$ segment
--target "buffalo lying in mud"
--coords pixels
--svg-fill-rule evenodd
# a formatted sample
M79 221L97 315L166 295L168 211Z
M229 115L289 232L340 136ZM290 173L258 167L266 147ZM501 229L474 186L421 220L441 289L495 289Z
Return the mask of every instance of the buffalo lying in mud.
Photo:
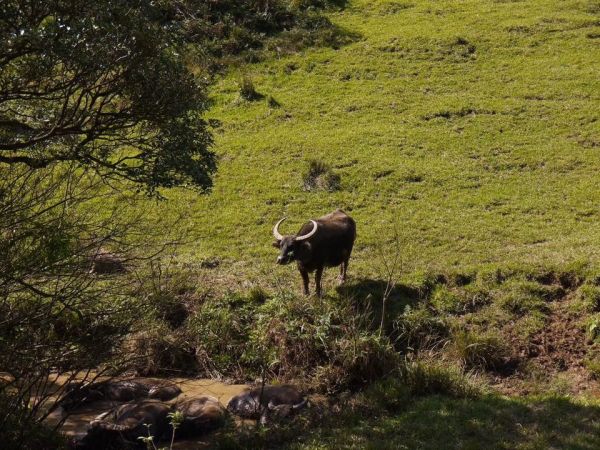
M226 408L231 412L243 418L259 420L263 425L267 422L269 417L283 418L292 415L306 406L308 401L300 392L296 387L288 385L280 386L260 386L246 391L232 398Z
M166 401L176 397L181 393L181 389L173 383L167 381L155 379L129 379L125 380L110 380L86 384L82 384L77 382L70 385L67 393L60 403L65 410L69 410L84 404L95 401L104 400L118 401L122 402L141 399L153 399Z
M304 295L309 295L309 274L316 270L315 277L316 292L319 297L322 293L321 284L322 273L325 267L341 266L339 279L340 283L345 281L349 261L356 235L356 225L353 219L342 210L338 210L303 225L298 234L292 235L282 235L279 231L279 226L286 218L279 220L273 229L273 234L276 240L273 245L281 250L277 260L277 264L287 264L295 260L303 281L303 291Z
M87 434L80 440L73 443L72 447L81 450L100 450L134 448L145 448L146 444L139 438L152 436L155 440L159 440L167 435L170 430L168 415L171 410L170 406L162 402L151 400L146 400L136 403L130 403L122 405L98 416L91 422Z
M227 412L215 397L203 396L202 397L194 398L176 404L174 409L183 415L183 420L177 429L176 433L178 437L185 437L201 435L217 428L224 424Z

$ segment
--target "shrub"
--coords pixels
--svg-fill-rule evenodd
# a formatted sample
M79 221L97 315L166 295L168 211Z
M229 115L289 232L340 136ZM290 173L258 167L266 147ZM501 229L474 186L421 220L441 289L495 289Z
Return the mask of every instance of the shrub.
M411 389L399 374L396 376L391 376L375 382L366 389L363 393L362 398L376 409L384 409L391 412L396 412L402 409L411 399Z
M431 349L439 346L446 340L449 333L449 329L446 319L432 314L429 310L423 308L419 309L413 309L408 305L404 312L394 323L394 334L395 338L394 343L397 349L404 352L417 352L424 349Z
M318 160L310 160L307 171L303 174L303 187L305 191L322 190L330 192L336 191L341 188L341 177L333 171L331 167L322 161Z
M196 373L197 365L194 350L187 341L184 334L180 332L171 332L164 324L158 323L144 322L145 330L136 332L128 336L123 345L123 355L128 368L135 371L140 376L151 376L169 373L188 374Z
M600 313L596 313L588 317L587 322L586 329L586 333L589 341L600 341Z
M56 430L42 423L34 423L23 429L22 419L33 412L22 403L17 403L11 398L9 393L0 391L0 407L3 411L10 407L12 414L8 416L8 420L3 422L0 431L0 441L4 450L39 449L58 449L67 448L66 438ZM15 408L16 403L20 406Z
M382 377L396 366L397 356L387 338L376 335L363 326L364 318L346 304L338 305L303 297L299 298L287 297L273 299L258 309L256 323L251 336L251 344L255 352L264 356L272 374L283 379L289 379L310 376L314 387L331 392L345 388L359 386Z
M506 347L498 336L488 333L480 334L476 332L462 329L458 329L452 333L452 340L451 351L460 361L463 366L468 369L481 369L486 370L499 368L504 364L507 353Z
M242 377L246 374L257 374L258 366L254 363L252 355L248 356L248 344L258 301L263 301L261 295L255 293L249 299L237 294L230 294L222 299L212 299L204 303L194 315L189 318L186 331L189 340L196 349L196 355L200 369L205 376L220 377L227 375Z
M195 303L196 297L195 287L190 284L191 274L187 272L175 274L159 274L157 269L154 269L151 275L144 279L141 285L136 287L135 295L139 298L146 309L148 320L156 320L167 323L171 329L176 329L183 325Z
M257 92L252 78L247 75L245 75L238 81L240 97L245 100L250 101L257 100L263 98L263 95Z
M477 389L474 384L459 368L440 361L422 360L417 360L413 361L408 361L402 366L401 375L402 379L413 395L443 394L458 397L468 397L477 394Z
M597 358L593 359L589 359L585 361L584 362L585 367L589 370L593 378L597 380L600 380L600 358Z

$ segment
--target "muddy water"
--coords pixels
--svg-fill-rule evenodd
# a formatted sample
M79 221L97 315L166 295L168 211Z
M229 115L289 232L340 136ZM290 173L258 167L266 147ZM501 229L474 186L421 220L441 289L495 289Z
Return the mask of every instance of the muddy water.
M173 403L184 400L184 399L208 395L217 398L222 405L226 406L230 399L244 390L248 386L241 384L225 384L221 382L209 379L169 378L168 381L175 383L181 388L182 394L174 399L166 403ZM73 411L67 418L61 428L64 433L69 436L78 438L83 437L86 433L89 422L95 417L117 405L119 403L107 401L98 401L81 407ZM185 440L176 442L173 448L180 450L188 450L209 447L210 436L195 440ZM56 423L61 419L60 412L56 412L49 417L48 421L51 423Z

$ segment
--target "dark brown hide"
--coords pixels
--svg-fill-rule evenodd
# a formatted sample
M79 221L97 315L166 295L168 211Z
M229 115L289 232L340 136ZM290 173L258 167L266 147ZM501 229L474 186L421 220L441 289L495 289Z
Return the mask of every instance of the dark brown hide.
M261 423L265 423L269 415L280 417L286 417L291 415L303 408L307 405L307 400L296 387L289 385L283 385L279 386L272 386L256 387L248 390L232 398L226 408L231 412L243 418L255 419L259 419Z
M208 396L189 399L175 405L175 410L183 414L183 421L177 429L176 434L177 437L187 437L201 435L219 427L225 422L226 411L216 398Z
M277 260L277 264L287 264L295 260L303 280L303 291L305 295L309 295L309 273L316 272L315 276L316 292L321 297L321 276L325 267L340 266L340 282L345 281L347 268L356 235L356 225L353 219L341 210L339 209L315 220L318 228L313 235L305 239L301 239L313 231L314 225L312 221L304 225L296 235L281 236L274 245L281 250Z
M81 449L96 450L135 448L145 448L146 446L138 437L147 437L149 433L153 436L155 440L160 440L169 430L168 414L171 410L170 406L161 402L150 400L122 405L100 416L91 422L88 432L82 440L76 443L75 448Z
M77 382L69 386L67 393L60 403L63 408L68 411L81 405L95 401L101 400L122 401L128 401L148 398L166 401L178 396L182 390L175 384L165 380L146 378L134 378L136 379L109 380L91 383L83 385Z

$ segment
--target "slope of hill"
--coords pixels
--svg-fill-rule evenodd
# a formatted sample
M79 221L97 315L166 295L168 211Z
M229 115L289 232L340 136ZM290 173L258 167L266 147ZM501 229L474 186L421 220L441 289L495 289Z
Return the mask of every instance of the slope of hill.
M360 405L330 422L320 417L308 422L303 447L440 448L597 448L600 423L598 404L598 329L600 322L600 232L597 226L600 200L600 3L596 0L541 0L379 1L353 0L343 10L328 13L329 19L352 36L352 42L338 48L312 48L241 67L221 79L213 89L211 116L222 124L215 132L220 164L212 195L200 198L182 191L167 193L171 201L155 209L162 218L182 213L190 244L180 248L177 261L201 274L199 285L219 286L224 291L256 286L276 295L264 305L265 291L248 291L244 301L237 297L195 313L202 333L220 336L230 317L239 316L255 338L275 326L269 348L277 355L280 335L306 343L306 336L283 326L292 315L295 325L310 316L327 315L350 299L356 311L379 314L380 291L385 282L385 260L398 245L403 260L388 311L394 322L393 345L426 360L460 366L461 376L477 373L478 394L457 400L447 396L414 397L420 382L429 383L421 393L452 394L452 375L432 367L413 376L410 395L386 386L377 407ZM332 271L326 276L327 307L315 299L292 299L279 295L288 288L298 290L299 278L292 267L274 268L275 251L271 247L271 226L284 215L289 217L284 230L294 233L303 222L341 206L358 221L358 239L350 266L351 282L348 290L334 290ZM323 160L341 179L331 190L307 187L303 178L311 160ZM241 97L239 86L250 78L257 93L251 101ZM225 329L238 339L235 358L244 356L245 335ZM310 328L330 332L341 324L310 323ZM427 347L421 354L407 334Z
M371 262L377 246L390 242L396 226L402 241L402 249L411 270L465 268L486 265L539 265L563 268L581 264L597 267L600 260L598 227L600 140L599 110L600 94L600 7L596 1L414 1L353 1L341 12L330 13L331 21L359 37L340 49L311 49L240 69L267 99L248 101L239 99L240 72L226 77L214 88L212 116L222 122L215 145L221 159L213 195L200 199L186 193L168 195L187 210L198 240L190 250L194 258L220 258L248 269L272 265L270 227L281 216L290 216L285 229L294 233L302 222L341 206L352 213L360 229L354 261L354 274L375 275ZM303 190L302 174L314 157L331 165L341 178L341 189L335 192Z

